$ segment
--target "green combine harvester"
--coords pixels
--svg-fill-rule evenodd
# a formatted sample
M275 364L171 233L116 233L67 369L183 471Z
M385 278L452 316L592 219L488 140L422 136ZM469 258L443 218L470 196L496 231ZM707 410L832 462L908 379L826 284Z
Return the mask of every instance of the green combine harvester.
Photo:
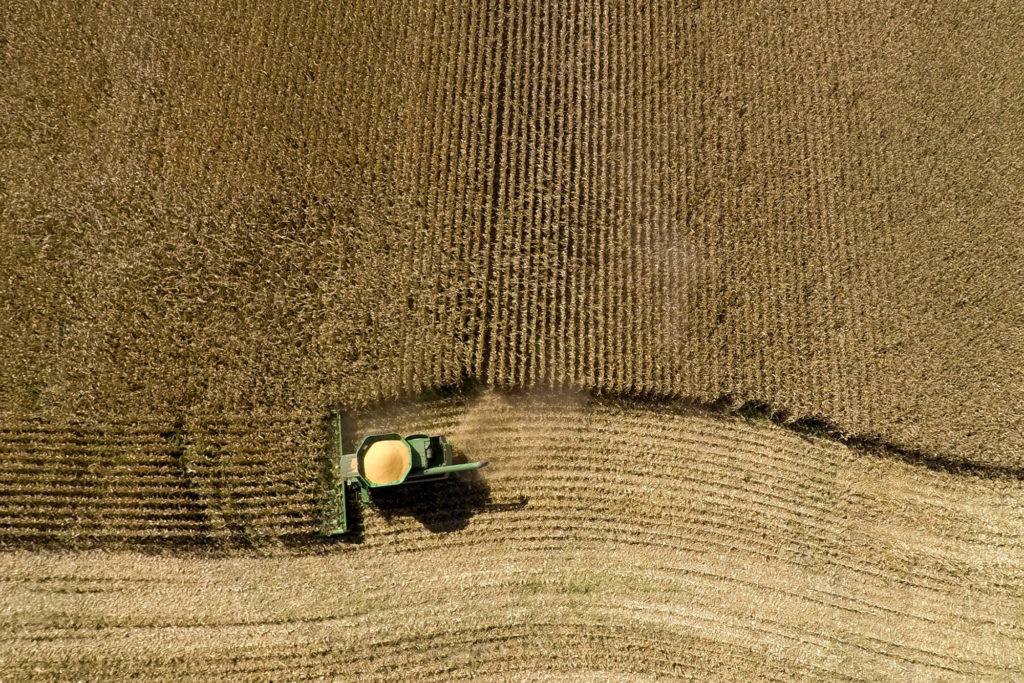
M347 491L358 490L362 503L369 503L371 490L402 485L444 480L454 473L478 469L486 465L487 461L454 464L451 446L445 437L416 434L404 437L397 433L379 433L366 436L354 454L343 454L342 416L336 413L331 420L332 451L329 466L329 504L326 534L332 536L346 533L348 529L347 518Z

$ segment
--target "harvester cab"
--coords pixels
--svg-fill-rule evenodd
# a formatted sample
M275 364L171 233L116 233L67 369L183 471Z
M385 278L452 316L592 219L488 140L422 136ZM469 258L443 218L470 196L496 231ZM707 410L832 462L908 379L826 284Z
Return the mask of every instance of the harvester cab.
M366 436L354 454L343 454L342 416L336 414L332 419L332 451L330 496L331 508L328 513L328 536L347 532L346 498L348 490L358 490L362 503L370 503L370 491L378 488L442 480L455 473L482 468L487 462L454 463L451 445L443 435L429 436L421 433L403 437L397 433L379 433Z

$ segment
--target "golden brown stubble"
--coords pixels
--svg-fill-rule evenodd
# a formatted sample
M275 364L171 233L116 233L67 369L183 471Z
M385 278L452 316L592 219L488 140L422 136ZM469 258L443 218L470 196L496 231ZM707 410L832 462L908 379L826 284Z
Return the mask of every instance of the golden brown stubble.
M43 676L59 669L87 679L108 672L144 672L160 678L247 673L274 678L289 670L331 676L358 669L370 675L444 676L454 666L482 665L508 676L540 666L551 672L568 660L577 672L703 673L724 670L732 679L785 674L817 679L884 677L899 672L921 678L1013 677L1020 669L1022 584L1019 518L1024 497L1018 479L969 477L802 437L775 426L703 414L687 409L550 394L484 395L474 398L403 404L362 416L359 429L390 427L445 431L466 457L487 459L488 504L476 507L462 528L436 534L427 525L461 515L468 498L437 499L426 486L410 489L405 513L363 508L361 543L334 545L308 555L300 548L268 548L259 556L204 558L188 555L8 553L0 556L4 588L1 650L6 662ZM221 424L218 433L240 445L241 434ZM359 591L337 591L339 576L345 580ZM631 648L608 647L627 638ZM565 656L552 658L552 641Z

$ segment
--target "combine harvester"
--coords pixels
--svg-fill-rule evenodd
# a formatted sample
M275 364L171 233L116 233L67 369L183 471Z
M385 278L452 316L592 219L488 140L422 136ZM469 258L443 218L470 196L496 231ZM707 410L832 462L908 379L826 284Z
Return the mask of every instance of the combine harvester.
M454 473L478 469L486 465L486 461L454 464L451 445L444 436L411 435L403 438L399 433L379 433L366 436L354 454L343 454L342 416L336 413L331 420L332 451L329 466L329 506L327 523L324 533L331 536L347 533L347 491L357 490L363 503L369 503L371 490L402 485L444 480Z

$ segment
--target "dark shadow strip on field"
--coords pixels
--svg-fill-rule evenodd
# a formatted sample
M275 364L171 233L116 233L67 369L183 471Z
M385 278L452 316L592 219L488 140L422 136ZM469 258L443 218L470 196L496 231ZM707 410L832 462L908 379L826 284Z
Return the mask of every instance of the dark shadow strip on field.
M735 415L751 421L767 421L807 438L815 438L836 442L860 452L869 454L876 457L900 461L941 473L990 479L1024 481L1024 467L1016 467L967 462L900 446L876 437L845 434L834 422L822 417L808 416L791 419L785 412L773 410L768 403L751 401L745 402L736 407L734 401L728 397L706 407L709 411L727 415Z

